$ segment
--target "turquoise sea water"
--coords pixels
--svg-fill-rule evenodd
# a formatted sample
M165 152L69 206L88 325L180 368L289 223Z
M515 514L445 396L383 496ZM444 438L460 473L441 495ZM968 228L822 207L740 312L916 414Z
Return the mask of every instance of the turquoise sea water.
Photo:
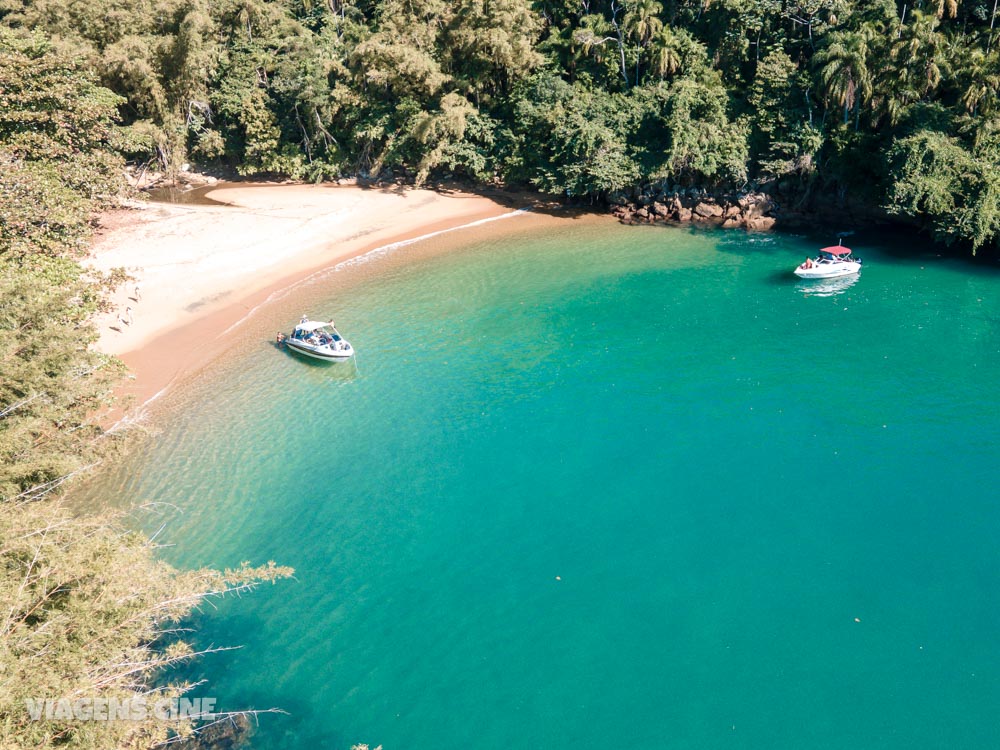
M301 293L315 317L333 316L360 353L358 366L316 366L274 349L272 320L252 322L245 344L180 394L156 438L102 484L115 501L171 503L179 509L148 519L174 564L222 566L271 559L296 567L296 577L199 615L199 645L244 644L244 649L203 659L194 674L210 678L197 695L216 696L223 708L282 706L289 716L263 716L252 746L263 749L343 748L362 741L389 750L687 748L995 748L1000 746L1000 464L999 460L1000 276L996 270L852 237L867 264L857 285L826 296L796 281L789 270L827 237L766 236L569 221L556 229L474 241L461 252L406 258L406 252L344 269ZM281 311L286 329L303 310Z

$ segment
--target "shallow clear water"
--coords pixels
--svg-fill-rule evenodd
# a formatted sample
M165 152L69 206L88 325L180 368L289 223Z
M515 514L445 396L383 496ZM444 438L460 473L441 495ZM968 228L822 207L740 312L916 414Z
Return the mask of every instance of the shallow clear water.
M255 748L345 748L360 741L394 750L674 748L994 748L1000 745L1000 576L997 438L1000 358L1000 276L992 270L853 238L867 264L859 282L845 289L817 290L796 281L789 270L826 239L568 222L556 230L477 241L465 251L415 260L388 258L345 269L311 290L310 313L333 316L360 353L358 366L317 366L280 352L260 334L177 398L176 412L143 453L106 478L103 491L122 501L172 503L164 555L175 564L222 566L271 559L296 567L296 580L263 589L198 618L200 643L245 645L198 664L211 683L200 690L228 708L281 706L290 716L263 716Z

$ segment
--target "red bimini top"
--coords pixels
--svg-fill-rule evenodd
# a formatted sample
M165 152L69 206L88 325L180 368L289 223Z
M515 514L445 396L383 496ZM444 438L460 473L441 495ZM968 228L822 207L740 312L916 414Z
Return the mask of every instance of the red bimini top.
M830 254L835 256L850 255L852 251L848 248L843 246L832 246L825 248L821 249L820 252Z

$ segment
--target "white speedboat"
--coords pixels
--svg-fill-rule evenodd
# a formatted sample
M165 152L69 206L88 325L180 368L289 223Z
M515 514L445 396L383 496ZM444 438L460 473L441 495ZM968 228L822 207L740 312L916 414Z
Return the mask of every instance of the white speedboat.
M807 258L805 262L798 266L794 272L798 277L805 279L827 279L859 273L862 266L862 259L854 258L850 249L838 244L838 246L824 248L819 251L818 256L814 259Z
M289 336L279 332L277 342L283 344L293 351L312 358L325 361L344 361L352 357L355 352L351 344L344 339L337 330L332 321L328 322L313 321L304 316Z

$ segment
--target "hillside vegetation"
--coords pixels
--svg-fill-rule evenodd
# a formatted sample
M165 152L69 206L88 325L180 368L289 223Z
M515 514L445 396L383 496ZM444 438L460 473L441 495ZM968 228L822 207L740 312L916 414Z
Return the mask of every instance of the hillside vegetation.
M77 57L118 97L127 135L119 146L130 159L158 161L169 172L186 162L227 164L245 174L273 174L308 180L389 172L420 182L436 174L530 184L550 193L594 197L651 183L734 189L751 182L795 195L799 202L845 195L923 222L942 240L975 248L994 243L1000 230L1000 128L998 124L1000 45L994 0L458 0L110 0L96 4L79 0L2 0L0 18L11 27L42 30L60 50Z
M93 213L126 197L116 120L124 99L98 84L86 61L37 34L20 34L0 28L0 748L144 748L192 733L194 722L163 719L152 714L140 721L75 721L60 717L32 719L28 701L95 699L126 701L145 695L165 670L196 655L175 631L176 623L208 598L246 589L291 573L272 564L256 569L245 564L229 571L178 571L156 559L154 545L113 512L76 517L59 506L58 497L66 483L114 453L119 436L104 430L96 421L122 371L120 363L89 348L97 336L90 317L103 306L105 290L120 281L121 273L105 277L86 272L77 261L87 248ZM161 686L152 696L180 697L192 686L180 683Z

